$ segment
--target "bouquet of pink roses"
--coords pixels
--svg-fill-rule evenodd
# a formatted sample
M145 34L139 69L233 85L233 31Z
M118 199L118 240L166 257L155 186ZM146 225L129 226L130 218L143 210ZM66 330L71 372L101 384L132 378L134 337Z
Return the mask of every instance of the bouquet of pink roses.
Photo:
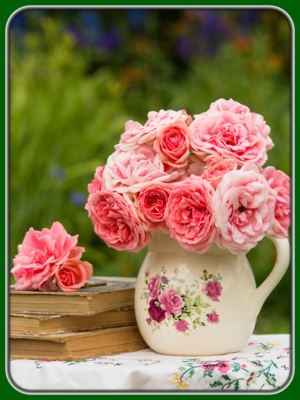
M267 159L267 153L274 145L270 137L270 128L261 115L251 112L249 108L233 100L220 99L210 105L209 110L191 117L185 110L175 111L171 110L148 113L148 119L144 125L133 121L128 121L113 154L108 157L106 165L97 167L93 180L88 186L89 195L86 208L94 226L95 233L110 247L119 250L138 252L149 243L154 232L159 229L171 236L185 249L203 253L215 242L219 247L228 249L232 253L246 253L267 235L282 238L287 237L290 220L290 178L284 173L272 167L262 168Z

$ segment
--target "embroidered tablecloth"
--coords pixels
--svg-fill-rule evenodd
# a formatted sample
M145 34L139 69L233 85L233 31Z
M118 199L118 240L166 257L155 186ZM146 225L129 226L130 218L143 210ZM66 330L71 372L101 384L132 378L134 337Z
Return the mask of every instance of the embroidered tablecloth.
M145 392L171 392L252 391L281 391L289 384L293 375L293 366L290 355L290 335L252 335L247 345L240 352L219 356L191 357L169 356L158 354L149 349L140 351L84 360L64 362L58 361L28 360L10 360L7 373L8 378L11 384L16 390L27 393L66 392L124 392L128 391Z

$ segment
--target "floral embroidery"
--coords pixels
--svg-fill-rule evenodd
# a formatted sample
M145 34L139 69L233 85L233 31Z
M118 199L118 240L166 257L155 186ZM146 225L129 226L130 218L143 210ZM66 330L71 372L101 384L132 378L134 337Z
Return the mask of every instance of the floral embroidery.
M189 359L181 361L185 364L177 369L181 370L181 374L174 374L175 379L169 383L175 385L177 390L188 387L190 385L182 379L185 377L192 378L198 369L197 380L201 377L210 381L209 386L214 389L221 390L231 390L235 391L244 389L248 390L254 385L260 384L259 390L262 390L266 386L272 389L279 388L276 384L276 377L274 372L274 368L278 369L278 366L271 360L247 360L248 364L227 360L212 360ZM280 368L289 369L285 365ZM253 372L253 366L257 368ZM183 382L186 384L179 384Z
M178 374L176 373L174 373L174 379L170 381L170 382L171 385L175 385L175 389L178 390L180 390L180 388L187 388L189 385L181 379L180 378Z
M220 302L219 298L222 294L222 284L219 282L222 278L219 273L216 275L210 274L204 269L203 275L191 285L189 288L184 279L178 277L179 270L175 269L173 276L168 277L163 266L161 271L151 278L148 269L145 273L145 284L141 298L146 300L147 306L145 310L148 314L146 319L147 323L152 329L152 333L161 329L162 325L169 326L173 326L177 331L186 335L190 334L191 328L195 329L199 326L205 326L207 323L212 324L219 322L220 317L215 308L208 311L206 309L211 307L211 302ZM198 293L201 289L201 294Z

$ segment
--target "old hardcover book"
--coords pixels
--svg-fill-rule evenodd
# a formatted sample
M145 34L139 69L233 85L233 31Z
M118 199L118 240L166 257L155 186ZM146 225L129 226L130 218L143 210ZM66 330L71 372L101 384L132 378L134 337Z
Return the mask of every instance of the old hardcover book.
M28 334L20 332L10 332L10 351L9 355L10 359L61 360L59 361L79 360L140 350L148 347L141 336L137 326L132 326L102 329L87 331L47 335L33 334Z
M97 314L87 315L39 314L10 314L9 319L10 331L20 331L30 333L48 334L70 332L85 330L132 325L136 324L135 312L133 307L96 313Z
M43 314L47 313L56 314L81 315L92 315L100 312L127 307L132 307L134 304L134 295L136 278L114 277L91 277L90 284L103 284L103 286L96 286L79 289L79 292L65 292L61 291L53 292L25 291L15 291L12 285L10 289L9 302L10 314L20 314L35 313Z

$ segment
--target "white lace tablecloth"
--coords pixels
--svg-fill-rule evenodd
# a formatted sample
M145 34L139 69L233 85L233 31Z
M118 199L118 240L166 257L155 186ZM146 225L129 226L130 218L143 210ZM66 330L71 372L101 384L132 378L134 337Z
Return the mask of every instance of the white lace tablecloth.
M135 352L71 362L32 360L10 360L7 373L8 378L12 386L17 390L24 393L38 393L57 392L62 393L99 392L124 392L128 391L145 392L177 392L248 391L281 391L289 384L293 375L293 364L290 357L290 335L252 335L246 347L239 352L220 356L192 357L168 356L158 354L149 349Z

